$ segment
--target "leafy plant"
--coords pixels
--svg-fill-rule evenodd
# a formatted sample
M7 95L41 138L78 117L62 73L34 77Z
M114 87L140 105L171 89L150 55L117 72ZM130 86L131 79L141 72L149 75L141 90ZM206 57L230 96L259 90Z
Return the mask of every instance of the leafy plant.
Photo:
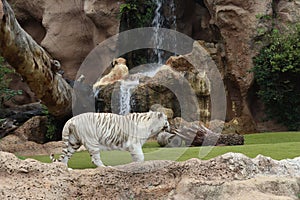
M272 18L272 16L271 15L261 14L257 14L256 17L257 19L266 20L271 20Z
M50 140L53 140L55 137L55 133L56 135L57 128L54 122L54 119L50 116L48 116L48 119L46 127L47 129L46 138Z
M274 29L267 37L269 44L261 49L260 53L254 58L254 67L252 71L254 72L256 80L260 88L258 94L264 103L268 117L274 119L288 127L291 130L300 130L300 49L300 23L282 30Z
M143 27L150 26L154 16L155 5L153 1L149 0L144 1L136 0L126 0L124 4L121 4L120 9L120 18L125 19L126 22L129 29Z
M156 5L153 0L146 0L142 1L138 0L124 0L126 2L120 5L120 10L119 17L121 22L120 25L120 32L130 30L135 28L148 27L152 26L152 22L154 18L155 14ZM122 55L127 61L127 65L129 68L143 64L148 63L149 49L139 49ZM132 45L132 41L126 41L129 43L123 42L122 46Z
M20 90L13 90L9 88L9 84L11 81L11 79L7 78L7 76L6 75L14 72L13 70L9 68L4 65L4 60L1 56L0 58L0 107L2 107L4 102L7 101L16 95L18 95L22 94L22 91Z
M49 115L50 114L48 109L47 106L46 107L43 103L42 106L42 113L45 115Z
M47 117L47 121L45 125L46 127L46 131L45 136L48 141L53 141L60 140L61 138L61 127L63 123L64 125L64 120L57 119L57 118L49 113L48 107L46 105L42 104L42 115L48 116Z

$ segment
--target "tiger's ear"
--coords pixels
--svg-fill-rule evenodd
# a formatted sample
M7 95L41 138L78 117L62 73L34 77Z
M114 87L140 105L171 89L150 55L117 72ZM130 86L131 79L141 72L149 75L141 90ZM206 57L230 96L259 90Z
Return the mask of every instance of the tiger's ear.
M161 113L159 113L158 116L159 120L162 116L163 118L163 114Z
M117 59L113 59L112 63L112 67L114 67L117 63Z

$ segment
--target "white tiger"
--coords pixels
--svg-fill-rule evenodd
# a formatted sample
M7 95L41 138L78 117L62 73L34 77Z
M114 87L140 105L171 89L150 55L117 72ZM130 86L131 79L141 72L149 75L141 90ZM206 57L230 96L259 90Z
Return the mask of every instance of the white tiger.
M54 162L57 161L62 162L67 165L68 161L74 152L83 144L91 156L92 162L97 166L104 166L99 155L101 150L125 150L130 152L134 162L142 162L144 159L144 155L142 151L142 146L149 137L159 133L166 128L169 129L169 124L166 115L160 112L148 112L146 113L133 113L124 116L110 113L85 113L76 116L67 121L63 129L62 138L66 146L58 160L55 159L53 154L50 155L50 159Z

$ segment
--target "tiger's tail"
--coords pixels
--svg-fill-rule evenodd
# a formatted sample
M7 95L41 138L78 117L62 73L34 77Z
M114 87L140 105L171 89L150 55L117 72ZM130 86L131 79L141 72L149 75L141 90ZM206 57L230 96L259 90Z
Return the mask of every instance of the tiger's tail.
M76 150L80 147L80 143L78 141L75 137L73 133L74 133L75 126L74 125L71 121L68 121L65 125L62 132L62 141L64 142L64 146L62 152L62 153L58 159L56 159L53 153L50 154L50 158L51 162L61 162L67 165L68 161Z

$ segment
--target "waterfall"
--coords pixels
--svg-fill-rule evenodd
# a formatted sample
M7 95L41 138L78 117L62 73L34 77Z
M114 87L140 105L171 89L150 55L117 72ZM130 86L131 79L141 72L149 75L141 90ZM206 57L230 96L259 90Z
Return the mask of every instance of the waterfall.
M175 0L171 0L170 3L171 17L172 15L170 26L171 26L170 28L174 30L177 30L177 25L176 21L177 21L176 13L176 9Z
M163 62L163 57L162 59L163 53L160 49L162 42L163 38L161 37L159 37L158 32L159 28L161 28L163 24L164 20L163 15L162 17L161 11L163 3L162 0L155 0L156 6L155 14L154 18L152 22L152 27L153 25L155 33L154 38L154 40L156 48L155 47L154 52L157 57L157 63L162 64Z
M120 81L120 85L119 104L119 114L124 115L130 113L131 109L131 104L130 99L131 101L131 95L133 91L139 84L139 78L142 77L154 77L156 73L161 65L159 64L144 64L146 65L142 65L135 68L130 71L131 75L126 79Z
M152 22L152 26L154 27L154 43L156 48L154 49L154 53L157 58L157 63L162 65L165 61L166 54L165 56L164 53L161 49L164 38L161 34L160 36L158 32L159 28L169 28L175 30L177 29L177 25L176 20L177 20L176 15L176 9L175 0L171 0L167 2L169 5L169 9L167 15L165 16L163 5L164 1L165 0L154 0L154 1L156 5L155 14L154 18ZM176 37L174 37L172 43L174 43L176 49Z
M131 112L130 100L132 92L132 91L139 83L139 79L135 79L133 80L122 80L120 86L120 91L119 114L124 115L125 115Z
M171 0L170 3L171 13L171 17L172 15L170 26L171 26L170 28L176 31L177 29L177 22L176 11L176 7L175 0ZM176 36L172 39L174 39L173 43L175 44L175 49L177 49L177 38ZM176 53L174 53L174 56L176 56Z
M157 59L157 64L146 64L138 67L131 70L131 74L139 74L143 76L153 77L165 61L164 57L164 53L161 49L162 43L164 39L163 36L160 36L158 30L163 27L165 21L165 17L163 11L163 0L153 0L156 5L155 14L154 18L152 22L152 26L154 27L154 36L153 38L155 46L154 53ZM119 114L125 115L131 112L131 108L130 101L132 92L135 87L139 85L139 75L137 76L131 76L135 78L121 81L120 89L119 104ZM170 0L170 15L172 16L169 21L170 28L176 30L177 26L176 24L175 5L175 0ZM175 37L173 42L177 42Z

